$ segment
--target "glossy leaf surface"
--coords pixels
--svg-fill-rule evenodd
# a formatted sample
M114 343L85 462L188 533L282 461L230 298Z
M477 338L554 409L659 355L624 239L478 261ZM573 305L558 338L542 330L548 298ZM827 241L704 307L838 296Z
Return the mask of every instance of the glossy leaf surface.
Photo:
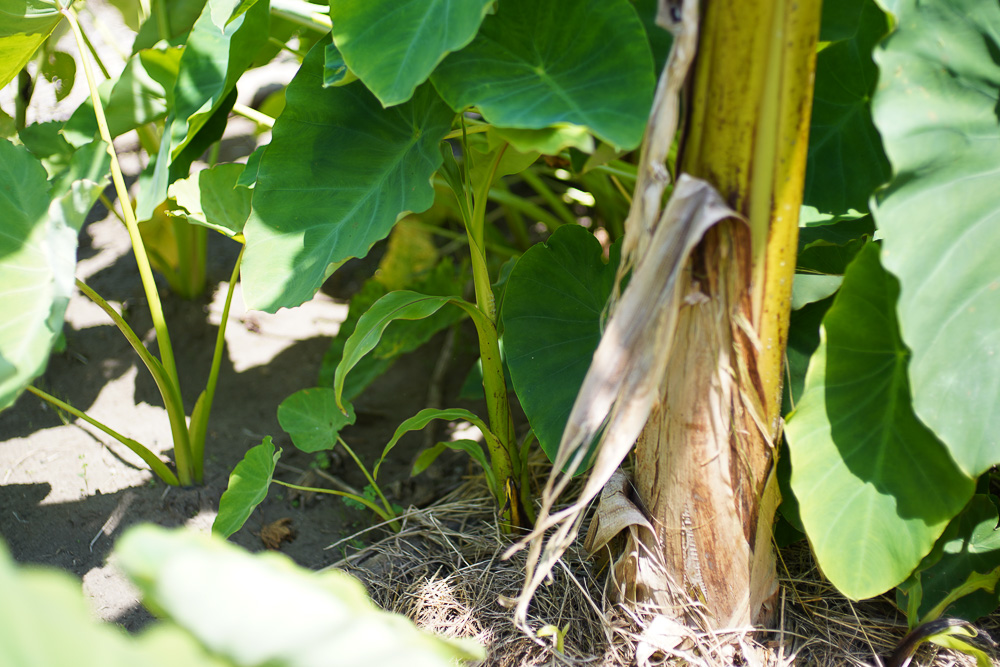
M625 0L550 0L542 3L531 0L506 0L500 4L496 14L485 18L477 36L469 46L445 59L431 77L442 97L457 111L474 106L490 122L501 128L538 129L569 124L586 127L596 136L619 148L634 148L640 142L652 100L654 84L652 57L645 32L632 6Z

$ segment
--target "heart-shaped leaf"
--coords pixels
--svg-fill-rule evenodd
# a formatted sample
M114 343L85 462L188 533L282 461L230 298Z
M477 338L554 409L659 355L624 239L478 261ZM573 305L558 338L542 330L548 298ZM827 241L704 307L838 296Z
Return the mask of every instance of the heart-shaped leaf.
M244 293L248 307L273 312L282 306L291 307L308 300L332 271L331 267L349 258L366 256L370 246L387 235L402 211L425 211L433 202L434 192L430 179L443 160L437 146L449 130L453 114L428 85L422 86L408 103L384 110L379 102L359 81L342 87L322 87L325 43L321 41L310 53L286 93L286 107L273 128L273 138L261 160L253 197L253 210L245 229L247 248L242 267Z
M609 263L603 262L601 246L593 234L580 226L566 225L561 227L544 243L532 247L521 257L508 279L502 312L506 358L515 391L542 448L551 459L555 457L567 420L601 337L603 309L612 290L617 264L617 245Z
M472 40L493 0L332 0L330 4L330 16L333 22L333 39L350 70L354 72L386 107L407 101L447 54L462 48Z
M355 423L355 414L352 404L346 403L346 414L338 407L334 390L327 388L311 388L301 390L285 399L278 407L277 414L280 425L289 434L296 448L309 453L332 449L336 446L339 432L346 426Z
M539 129L567 124L584 126L598 137L619 148L635 148L641 139L652 100L654 84L652 57L643 27L628 0L503 0L494 16L487 16L471 45L445 59L431 77L442 97L457 111L473 106L492 124L504 128Z
M875 55L882 75L873 111L894 171L893 179L878 201L874 217L883 237L885 267L900 279L899 318L903 339L912 353L910 376L915 412L946 444L959 467L975 477L1000 460L1000 301L1000 282L995 251L1000 245L1000 192L995 183L1000 164L1000 125L997 121L997 90L1000 86L1000 6L990 0L901 0L894 5L898 27Z
M868 244L850 266L838 295L824 318L820 344L810 362L805 390L785 429L792 462L791 485L799 504L800 516L822 570L840 591L854 599L875 596L902 582L929 552L947 524L972 495L975 483L954 464L946 449L912 412L906 370L908 353L897 332L893 308L898 290L895 280L880 267L876 244Z

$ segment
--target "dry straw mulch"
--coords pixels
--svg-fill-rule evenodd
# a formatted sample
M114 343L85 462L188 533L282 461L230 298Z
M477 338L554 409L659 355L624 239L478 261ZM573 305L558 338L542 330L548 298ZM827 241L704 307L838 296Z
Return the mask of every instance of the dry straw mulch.
M596 576L579 546L568 552L549 585L540 588L532 604L528 625L533 633L547 625L568 629L559 653L554 636L531 636L513 624L511 607L523 584L524 551L505 561L501 557L512 541L496 527L491 499L470 483L427 509L411 509L402 518L403 529L353 553L334 565L361 578L377 604L388 610L405 614L423 628L448 637L474 637L488 648L487 667L554 665L622 667L635 664L668 665L748 665L880 666L906 632L905 618L887 597L855 603L843 597L822 577L804 541L781 550L778 564L780 587L771 626L766 629L743 628L721 633L678 627L676 641L661 647L640 641L644 630L655 616L627 610L607 599L605 576ZM911 664L922 667L975 666L972 658L925 644ZM987 619L977 625L996 637L1000 626L997 618ZM344 546L353 536L331 547Z

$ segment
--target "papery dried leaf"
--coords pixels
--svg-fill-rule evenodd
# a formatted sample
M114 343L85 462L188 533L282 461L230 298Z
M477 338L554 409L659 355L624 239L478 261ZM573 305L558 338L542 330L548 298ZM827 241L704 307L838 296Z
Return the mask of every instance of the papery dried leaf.
M282 542L286 541L291 542L294 538L294 531L291 526L293 519L285 517L268 524L263 525L260 532L260 538L266 548L274 550L279 549Z
M679 310L685 306L686 295L681 293L679 278L694 247L714 224L729 218L739 218L709 183L682 173L652 237L650 247L637 264L630 281L606 327L569 418L542 502L542 506L534 532L519 544L531 543L526 584L516 616L519 622L525 620L529 598L577 534L584 509L599 492L633 446L659 396L659 390L666 371ZM585 487L574 505L550 515L554 504L585 457L588 445L601 432L596 460ZM542 541L546 531L556 528L542 552ZM569 471L559 477L558 470Z
M652 535L656 535L644 512L630 500L628 491L631 483L625 473L618 468L612 475L602 490L598 506L584 542L584 547L591 559L598 555L598 551L604 549L613 538L623 531L633 526L644 528Z

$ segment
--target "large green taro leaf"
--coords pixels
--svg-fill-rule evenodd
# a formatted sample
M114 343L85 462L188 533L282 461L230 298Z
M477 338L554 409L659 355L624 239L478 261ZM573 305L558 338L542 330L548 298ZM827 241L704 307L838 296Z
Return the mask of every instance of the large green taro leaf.
M311 297L331 271L330 267L349 258L365 256L372 245L389 234L401 211L423 212L433 204L434 192L430 179L443 160L437 146L449 130L453 114L427 83L419 88L409 102L387 109L359 82L340 87L323 88L324 42L320 42L310 53L286 91L286 108L274 125L272 140L260 163L253 198L253 210L244 230L248 245L241 270L247 307L273 312L280 307L295 307Z
M535 245L521 257L508 279L502 311L506 357L515 391L542 448L550 458L554 459L568 418L601 337L603 309L612 290L618 259L616 245L610 263L603 262L601 245L591 233L582 227L567 225L559 228L544 244Z
M967 474L978 475L1000 460L1000 296L1000 271L996 253L1000 245L1000 188L996 187L1000 164L1000 125L996 114L1000 76L1000 4L986 0L938 0L922 3L896 2L898 27L875 56L882 73L873 113L882 135L895 175L878 200L875 219L884 239L884 264L901 282L898 312L903 339L912 352L910 377L916 414L938 435Z
M810 362L804 392L785 428L792 464L791 485L799 504L801 518L820 565L827 577L847 596L857 599L878 595L904 580L928 553L952 517L958 513L974 492L974 482L957 467L945 448L912 412L906 370L908 354L897 331L894 309L898 288L894 279L879 266L877 244L867 244L849 268L838 295L823 321L820 344Z
M23 389L44 370L51 346L62 329L63 315L74 285L77 239L77 232L60 210L60 199L53 202L43 166L25 149L0 139L0 278L0 369L0 409L10 406ZM53 212L59 215L49 215L50 201ZM67 196L75 197L72 188Z
M641 140L655 85L651 52L643 27L628 0L503 0L496 14L485 19L475 40L463 50L447 57L430 77L443 98L457 111L473 106L494 126L534 130L564 124L581 125L616 148L634 148Z
M350 70L355 73L385 106L392 106L409 100L416 87L424 81L447 54L466 46L474 37L492 0L330 0L330 16L333 22L333 39Z
M851 209L866 211L871 193L889 179L890 171L877 130L872 122L870 104L878 73L871 55L873 48L888 30L887 18L873 0L838 0L824 3L821 40L830 42L817 56L815 87L810 131L804 202L826 213L843 213Z
M0 0L0 88L6 86L29 61L37 49L48 37L62 19L57 2L45 0Z

